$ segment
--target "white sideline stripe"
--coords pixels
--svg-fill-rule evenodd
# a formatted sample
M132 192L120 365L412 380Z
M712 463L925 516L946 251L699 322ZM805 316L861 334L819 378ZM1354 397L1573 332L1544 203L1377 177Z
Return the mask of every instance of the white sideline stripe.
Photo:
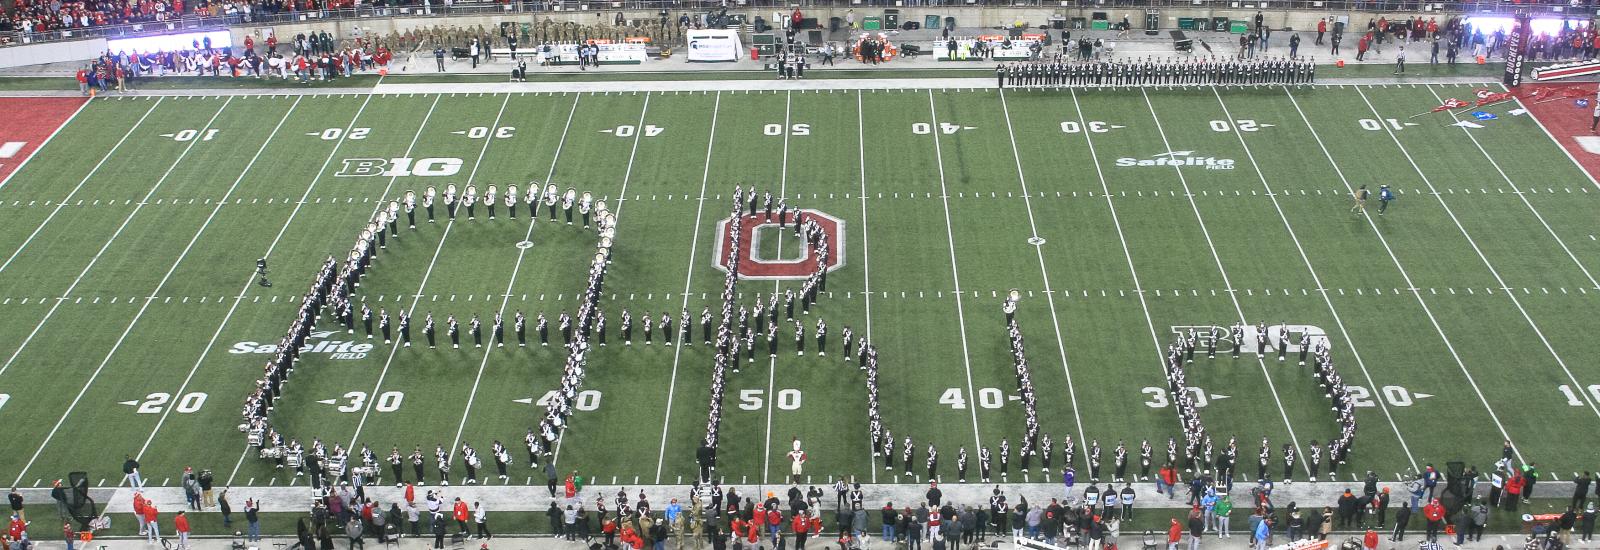
M858 149L858 171L860 179L861 217L862 247L863 295L865 314L865 337L870 344L872 331L870 272L870 264L868 252L867 206L866 174L864 144L864 116L861 91L857 91ZM876 453L878 449L869 449L871 479L872 483L877 483Z
M1044 287L1055 333L1059 355L1067 383L1067 387L1077 428L1079 441L1092 440L1084 431L1069 364L1064 345L1064 338L1055 303L1054 295L1043 254L1043 247L1030 245L1035 249L1038 260ZM1013 153L1015 163L1032 236L1038 238L1039 234L1031 204L1031 200L1020 158L1020 152L1016 144L1008 103L1002 88L999 95L1007 125L1008 135Z
M1600 284L1570 249L1567 245L1554 231L1517 185L1513 182L1493 156L1488 153L1474 134L1464 127L1460 130L1467 136L1490 163L1505 182L1512 187L1518 197L1569 257L1588 279L1594 289L1600 289ZM1427 88L1438 100L1444 101L1430 84ZM1452 110L1450 114L1453 119L1459 120L1459 116ZM1579 170L1587 173L1580 164ZM1557 143L1559 149L1566 150Z
M769 481L772 448L771 443L771 429L776 399L774 394L775 390L776 356L769 359L769 379L766 394L766 416L761 484L766 485ZM786 197L787 172L790 136L793 132L791 120L792 92L785 92L785 110L783 128L783 148L780 172L780 190L778 197ZM779 230L776 249L782 251L782 242L785 231ZM774 296L781 285L781 281L774 281ZM802 325L801 338L804 338Z
M1534 331L1544 346L1567 376L1574 384L1578 384L1571 370L1552 345L1513 293L1505 292L1528 324ZM1436 193L1435 197L1500 286L1504 288L1508 286L1504 280L1488 259L1442 197ZM1392 131L1385 130L1425 184L1432 190L1433 188L1431 181L1417 164ZM1596 415L1600 417L1600 407L1597 407L1592 396L1585 394L1583 400ZM1379 114L1375 107L1360 90L1356 90L1375 116Z
M1367 216L1367 222L1404 280L1443 342L1447 349L1496 425L1504 440L1511 441L1509 434L1486 399L1483 393L1426 302L1390 246L1383 232L1379 231L1374 220ZM1287 87L1283 89L1333 168L1335 173L1348 191L1353 195L1355 190L1348 181L1305 113ZM1525 461L1520 452L1520 448L1513 443L1513 450L1519 461Z
M964 369L968 393L966 397L969 403L978 403L974 389L964 317L964 310L953 237L953 230L949 205L945 174L943 169L942 148L939 137L939 130L931 133L935 144L936 162L938 167L943 210L945 219L958 317L959 333L962 348ZM971 417L976 449L982 449L981 436L977 420L976 407L968 407ZM933 93L931 89L927 93L930 110L930 125L935 128L939 127Z
M14 485L19 484L26 474L90 388L147 309L155 301L146 299L139 309L64 412L48 433L46 437L21 470ZM156 294L166 283L223 206L220 202L208 216L164 275L150 294ZM170 175L200 140L196 139L190 142L152 188L149 193L154 193ZM200 130L201 135L210 128L231 102L229 97ZM124 221L117 234L123 230L137 213L137 208ZM228 197L238 186L242 176L232 184L223 197ZM272 139L270 135L260 148L265 148ZM103 250L95 255L97 260L103 254ZM64 301L57 300L56 307ZM284 119L289 115L286 111ZM112 243L108 240L107 247Z
M0 190L3 190L10 180L23 170L31 160L44 150L46 146L84 110L91 102L87 100L82 102L76 110L50 133L31 154L15 167L4 179L0 179ZM8 158L14 155L17 151L11 150L0 156ZM159 105L160 98L156 101ZM10 141L6 145L10 147Z
M686 279L683 292L682 307L686 307L691 296L690 292L694 273L695 259L698 253L697 249L707 188L716 133L716 126L720 109L720 90L715 98L707 146L707 150L692 235ZM666 412L663 417L663 426L655 478L655 483L660 484L673 404L678 370L683 346L679 344L674 351L673 362L667 395Z
M1327 306L1331 316L1347 344L1369 387L1379 388L1368 370L1354 342L1336 310L1324 286L1276 197L1268 195L1283 224ZM1413 454L1392 415L1386 399L1375 399L1395 434L1411 465L1412 471L1421 471ZM1242 133L1234 126L1233 131L1264 188L1270 189L1270 185L1255 158ZM1220 93L1212 89L1227 120L1234 120Z
M1152 316L1148 307L1144 291L1131 255L1131 250L1126 240L1104 172L1091 136L1091 132L1081 132L1085 138L1098 179L1101 184L1104 197L1120 242L1141 308L1146 319L1157 361L1158 368L1162 374L1162 378L1166 378L1166 368L1162 362L1164 358L1162 345L1156 331ZM1074 89L1071 94L1080 127L1087 128L1087 121Z
M629 158L619 193L614 215L620 219L623 205L627 202L625 198L628 184L630 180L639 143L645 133L643 129L651 95L647 92L645 96L638 121L636 125L640 130L635 133L635 139L632 145ZM578 418L575 413L560 431L551 461L558 461L565 433L572 426L572 419ZM470 411L470 399L468 409Z
M1186 177L1179 166L1174 165L1174 170L1189 199L1190 204L1224 284L1229 290L1233 287L1200 212L1187 183ZM1257 361L1296 451L1302 456L1307 456L1302 449L1292 424L1282 403L1281 397L1267 368L1264 357L1257 355ZM1169 152L1173 150L1147 92L1141 89L1141 93L1165 147ZM1236 293L1229 291L1228 296L1233 305L1240 322L1249 327L1249 321L1243 312ZM1309 461L1301 461L1302 468L1309 474Z
M484 357L481 361L465 406L464 411L452 444L451 449L457 449L461 444L462 435L476 397L489 358L496 347L491 346L485 349ZM518 257L515 263L501 304L497 312L502 315L506 306L520 270L520 266L528 249L519 247ZM530 212L530 218L524 240L530 239L538 218ZM558 145L564 144L564 140L570 125L570 121L577 105L576 98L569 114L567 128L564 128L561 140ZM559 149L553 158L549 174L546 179L546 183L551 178L559 158ZM488 150L488 143L480 154L478 166L481 166L483 156ZM641 130L636 133L636 140L635 147L637 147L637 141L643 133L641 121L640 126ZM500 119L498 115L495 123L497 128ZM474 167L473 176L477 170L477 166ZM645 103L647 109L648 103L648 96ZM501 108L503 113L505 104ZM467 180L471 181L472 175ZM354 438L351 443L354 444Z
M417 291L412 293L413 299L410 305L404 310L409 318L413 316L416 305L424 295L423 291L450 229L455 219L451 217L446 223L445 229L441 234L441 238L427 268ZM436 108L439 97L436 96L427 113L416 131L412 140L407 149L408 157L422 135ZM392 362L402 345L392 345L388 356L372 391L369 395L378 395L378 390L386 376ZM369 402L362 412L362 416L355 431L350 440L349 446L353 448L358 440L360 432L369 414L373 403ZM391 176L389 184L391 188L398 176ZM402 296L397 296L397 300Z
M4 272L24 249L33 241L44 228L86 183L132 135L162 102L158 99L128 130L64 198L60 200L52 211L0 266L0 272ZM67 124L63 123L49 138L24 161L24 165L42 151L44 147ZM0 181L0 189L4 188L5 182L22 169L20 164L5 181ZM76 111L73 116L77 115Z

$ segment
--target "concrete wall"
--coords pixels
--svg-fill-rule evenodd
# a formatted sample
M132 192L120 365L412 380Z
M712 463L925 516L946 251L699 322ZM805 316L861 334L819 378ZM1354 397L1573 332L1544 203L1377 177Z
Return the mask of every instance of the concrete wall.
M254 35L257 43L262 43L270 28L283 42L298 33L326 31L340 39L351 38L357 34L380 35L436 26L477 27L493 28L505 20L520 23L541 21L547 18L557 22L571 21L581 24L611 22L618 10L557 12L508 12L502 15L470 15L447 17L381 17L323 21L312 18L291 24L247 25L234 28L235 43L240 43L246 34ZM1047 24L1053 16L1090 18L1093 12L1105 12L1111 21L1119 21L1124 15L1138 28L1142 28L1144 13L1142 9L1102 9L1019 7L900 7L901 21L922 21L925 15L955 17L960 33L968 35L1021 22L1031 27ZM1380 16L1378 12L1289 10L1265 12L1266 24L1275 29L1314 30L1319 17L1347 17L1353 26L1364 29L1367 19ZM1252 19L1256 9L1166 8L1161 10L1162 29L1176 29L1179 17L1228 17L1232 19ZM826 22L831 17L845 17L850 8L808 9L804 15ZM652 11L623 11L628 19L655 19L659 15ZM883 8L859 7L852 9L858 20L867 15L882 15ZM772 17L772 10L734 10L751 16ZM1438 17L1441 22L1451 15L1443 12L1419 12L1426 17ZM1403 18L1417 13L1389 13L1380 14Z
M0 68L8 68L50 63L76 61L94 59L106 50L106 40L101 38L94 39L48 42L9 46L0 49Z

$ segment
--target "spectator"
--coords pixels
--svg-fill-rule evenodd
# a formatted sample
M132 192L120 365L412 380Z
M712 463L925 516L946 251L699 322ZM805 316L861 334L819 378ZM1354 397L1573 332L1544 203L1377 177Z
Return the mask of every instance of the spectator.
M188 543L190 528L186 514L186 511L180 510L176 515L174 519L174 528L177 533L179 538L179 542L177 546L178 550L185 550L189 548Z

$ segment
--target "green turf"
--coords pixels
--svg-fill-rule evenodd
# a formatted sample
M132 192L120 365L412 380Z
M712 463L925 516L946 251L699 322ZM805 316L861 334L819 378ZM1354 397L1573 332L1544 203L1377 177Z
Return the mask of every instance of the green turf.
M1391 134L1364 128L1362 119L1402 121L1470 88L1411 86L1241 90L1091 91L590 94L96 100L0 192L5 255L16 251L74 185L87 183L0 274L4 369L1 474L25 487L79 468L114 484L123 453L139 455L153 484L186 465L209 468L233 485L295 482L253 456L236 430L241 402L267 355L234 352L239 342L273 343L287 326L297 297L322 257L345 249L378 201L432 185L559 183L609 198L621 221L605 298L611 344L590 354L586 402L556 454L561 467L621 483L674 483L694 475L694 447L705 430L711 351L698 340L700 309L714 303L723 278L711 264L715 221L726 215L734 185L783 192L790 205L823 211L845 222L844 262L805 325L830 324L828 356L795 357L791 324L780 324L778 359L760 352L727 382L721 472L737 484L779 480L790 438L804 440L814 481L844 474L875 482L919 482L928 442L941 450L940 474L951 481L957 448L1020 444L1023 422L998 303L1015 287L1044 431L1079 439L1078 469L1091 438L1110 451L1149 438L1159 461L1176 427L1158 362L1175 326L1268 322L1312 325L1327 330L1341 373L1365 392L1356 453L1344 471L1378 470L1387 478L1418 465L1462 459L1486 469L1507 433L1524 457L1562 479L1589 464L1591 401L1570 405L1557 386L1596 383L1582 354L1594 327L1596 245L1590 232L1598 191L1529 118L1506 115L1473 132L1511 184L1463 131L1428 116ZM563 362L558 347L475 346L449 347L443 318L524 314L573 312L594 233L503 209L399 229L359 292L375 310L413 309L414 346L397 349L342 331L326 338L374 345L355 360L308 354L273 416L281 429L304 440L422 448L503 441L514 450L513 483L533 477L520 446ZM1190 381L1208 397L1202 418L1221 439L1235 434L1247 462L1265 435L1277 451L1335 435L1327 403L1305 369L1248 353L1237 361L1226 354L1194 364ZM863 374L843 358L839 334L846 325L881 349L881 415L898 440L909 434L918 445L913 478L869 452ZM336 177L347 158L461 158L461 173L450 177ZM641 318L687 309L696 320L693 346L643 345ZM1402 192L1383 218L1349 215L1348 187L1381 182ZM1117 165L1171 151L1232 160L1232 170ZM750 279L739 284L741 305L798 284ZM794 236L763 233L760 255L794 257ZM427 349L420 331L425 312L439 317L441 349ZM254 287L251 260L267 255L275 287ZM634 345L621 346L617 318L625 307L636 316ZM214 136L185 142L161 135L210 128Z

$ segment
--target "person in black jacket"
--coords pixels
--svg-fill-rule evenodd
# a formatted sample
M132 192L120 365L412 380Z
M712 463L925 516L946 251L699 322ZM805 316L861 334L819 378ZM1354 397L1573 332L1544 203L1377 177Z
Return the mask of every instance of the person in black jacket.
M559 539L564 535L564 514L558 506L555 501L551 501L550 505L545 513L550 524L552 536Z
M1399 506L1396 511L1395 518L1395 527L1389 541L1400 542L1404 540L1405 531L1412 512L1409 506Z
M445 526L446 522L442 513L434 513L433 521L434 549L442 549L444 546Z

